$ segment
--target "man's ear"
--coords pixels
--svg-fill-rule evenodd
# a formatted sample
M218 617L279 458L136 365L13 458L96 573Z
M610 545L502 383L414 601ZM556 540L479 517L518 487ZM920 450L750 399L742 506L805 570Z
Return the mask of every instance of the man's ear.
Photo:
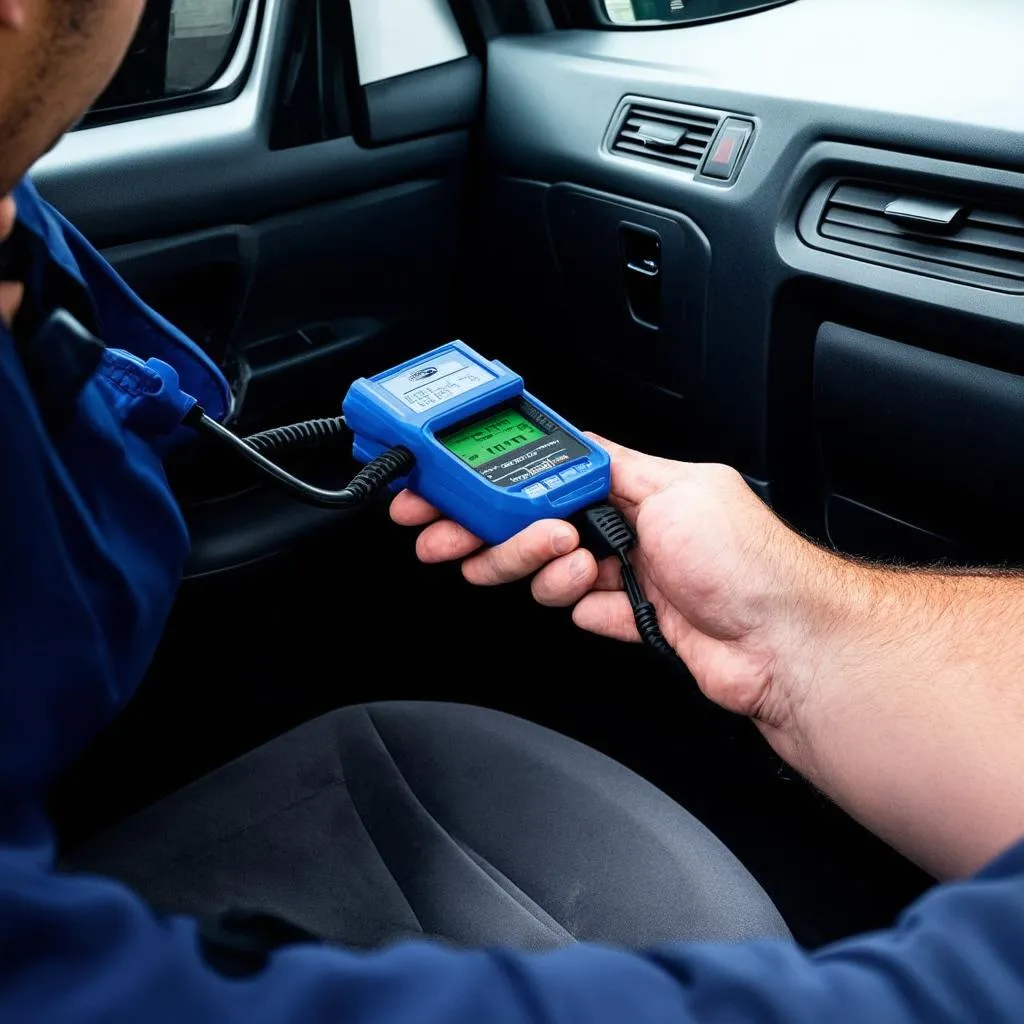
M19 30L24 26L26 18L25 0L0 0L0 29Z

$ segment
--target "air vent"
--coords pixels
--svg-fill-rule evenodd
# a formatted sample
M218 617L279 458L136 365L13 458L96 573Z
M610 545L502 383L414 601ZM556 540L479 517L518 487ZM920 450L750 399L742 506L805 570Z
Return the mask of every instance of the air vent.
M810 225L801 220L801 232L814 246L865 260L980 287L1010 292L1024 292L1024 215L967 199L905 190L900 188L855 181L833 181L819 194L818 203L810 203Z
M675 105L651 105L629 102L618 117L609 148L614 153L641 157L686 170L696 171L700 164L720 121L720 116L709 112Z

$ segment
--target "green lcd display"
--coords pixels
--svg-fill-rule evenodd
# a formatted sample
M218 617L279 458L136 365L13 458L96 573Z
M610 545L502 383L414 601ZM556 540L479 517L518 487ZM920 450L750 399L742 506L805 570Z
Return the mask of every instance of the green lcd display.
M503 410L459 429L441 438L442 445L463 461L474 467L481 466L546 436L545 432L518 412L513 410Z

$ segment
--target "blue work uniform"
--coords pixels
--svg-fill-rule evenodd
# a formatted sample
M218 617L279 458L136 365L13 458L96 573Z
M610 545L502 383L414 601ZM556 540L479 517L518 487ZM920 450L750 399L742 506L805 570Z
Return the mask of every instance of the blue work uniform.
M139 301L82 238L24 183L16 192L20 222L36 247L25 315L40 321L34 345L0 327L0 413L3 520L0 559L0 1020L8 1024L75 1022L172 1022L478 1024L732 1022L865 1022L1024 1021L1024 844L1009 852L975 878L935 889L915 905L892 931L864 936L809 955L790 942L766 940L732 945L678 944L640 953L582 945L546 954L454 950L422 941L371 954L300 942L278 950L259 971L242 977L222 975L205 956L197 921L159 914L125 886L100 878L55 875L54 841L43 803L55 776L132 695L156 647L182 571L188 544L185 526L162 472L161 455L188 435L180 423L196 398L213 417L226 415L231 398L222 376L197 348ZM45 311L55 305L71 306L107 349L46 325Z

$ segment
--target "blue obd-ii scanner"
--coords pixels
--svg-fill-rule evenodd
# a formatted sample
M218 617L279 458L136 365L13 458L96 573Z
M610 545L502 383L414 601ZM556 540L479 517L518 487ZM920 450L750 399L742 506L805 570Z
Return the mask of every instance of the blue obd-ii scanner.
M610 485L609 454L524 390L524 379L499 362L487 360L465 344L457 340L374 377L355 381L343 403L343 413L354 435L354 456L365 464L398 445L414 455L414 468L399 484L407 487L490 544L501 543L539 519L568 517L607 498Z

